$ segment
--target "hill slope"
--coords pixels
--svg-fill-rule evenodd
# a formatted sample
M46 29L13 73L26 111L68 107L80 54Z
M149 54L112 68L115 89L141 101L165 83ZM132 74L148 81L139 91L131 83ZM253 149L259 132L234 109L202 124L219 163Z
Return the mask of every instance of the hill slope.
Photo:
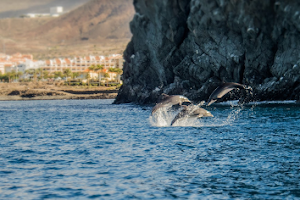
M133 17L133 6L131 0L116 0L112 1L108 0L92 0L86 4L56 19L52 20L32 31L26 38L33 37L40 39L45 39L51 42L59 42L63 40L67 41L70 40L85 40L110 39L108 38L117 39L130 38L131 36L129 28L129 23Z
M0 20L0 42L5 43L6 49L6 53L24 52L28 53L32 53L38 57L50 57L67 56L82 53L80 54L101 53L122 53L131 37L129 23L132 19L134 14L134 9L132 4L132 0L116 0L112 1L106 0L92 0L82 6L57 18L23 19L4 19Z

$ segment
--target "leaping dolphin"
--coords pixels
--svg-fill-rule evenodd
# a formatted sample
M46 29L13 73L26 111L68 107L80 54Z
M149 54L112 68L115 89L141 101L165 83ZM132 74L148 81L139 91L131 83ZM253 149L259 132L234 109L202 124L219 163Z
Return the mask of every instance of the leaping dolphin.
M215 89L210 96L208 100L206 105L208 106L215 102L216 101L221 98L226 94L232 90L237 88L244 89L249 89L251 90L252 88L242 84L231 82L226 82L228 83L224 83Z
M151 114L155 113L157 110L163 107L170 107L174 105L178 105L176 104L182 105L182 103L187 102L191 103L191 101L187 98L181 95L169 95L171 96L164 94L163 93L164 97L163 100L155 105L152 110L152 112Z
M185 117L194 118L209 117L213 117L213 115L208 111L204 109L197 106L198 105L192 105L192 104L188 106L184 105L182 105L182 109L183 108L175 117L172 121L171 124L171 126L178 120Z

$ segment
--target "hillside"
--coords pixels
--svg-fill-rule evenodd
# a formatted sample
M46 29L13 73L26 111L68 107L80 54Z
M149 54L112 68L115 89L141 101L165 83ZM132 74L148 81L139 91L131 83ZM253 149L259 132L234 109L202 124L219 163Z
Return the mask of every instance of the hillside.
M129 24L133 17L134 13L134 9L132 4L132 0L117 0L113 1L105 0L92 0L82 6L57 18L15 19L4 19L0 20L0 43L5 43L6 53L24 52L34 54L36 58L42 58L74 55L79 53L84 54L96 54L122 53L130 40L131 36Z
M63 40L67 41L86 40L109 39L117 39L130 38L131 36L129 29L129 23L133 17L133 9L132 0L116 0L112 1L108 0L91 0L90 2L71 12L49 22L26 34L26 38L32 38L45 39L51 42L60 42Z

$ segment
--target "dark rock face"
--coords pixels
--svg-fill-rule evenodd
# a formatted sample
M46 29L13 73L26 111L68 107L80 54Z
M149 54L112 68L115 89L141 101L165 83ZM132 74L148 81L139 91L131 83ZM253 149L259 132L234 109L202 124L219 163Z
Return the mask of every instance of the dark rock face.
M254 89L254 100L273 100L300 99L300 2L296 0L250 0L135 0L134 4L136 11L134 18L130 25L133 36L124 53L125 61L123 79L124 83L120 90L115 102L119 103L132 102L142 104L155 102L161 93L172 94L182 94L194 101L206 100L212 91L222 82L237 82L249 85Z

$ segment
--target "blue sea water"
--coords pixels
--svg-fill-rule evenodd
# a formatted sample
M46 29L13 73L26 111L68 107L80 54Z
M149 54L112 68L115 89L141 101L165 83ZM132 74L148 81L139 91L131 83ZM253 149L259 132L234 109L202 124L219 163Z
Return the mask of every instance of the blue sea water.
M57 100L51 101L4 101L0 103L0 199L300 199L300 106L294 102L253 104L244 106L234 106L229 103L215 104L208 108L215 117L189 121L185 119L179 122L176 126L170 127L169 123L174 113L150 117L151 107L128 104L114 105L111 100Z

